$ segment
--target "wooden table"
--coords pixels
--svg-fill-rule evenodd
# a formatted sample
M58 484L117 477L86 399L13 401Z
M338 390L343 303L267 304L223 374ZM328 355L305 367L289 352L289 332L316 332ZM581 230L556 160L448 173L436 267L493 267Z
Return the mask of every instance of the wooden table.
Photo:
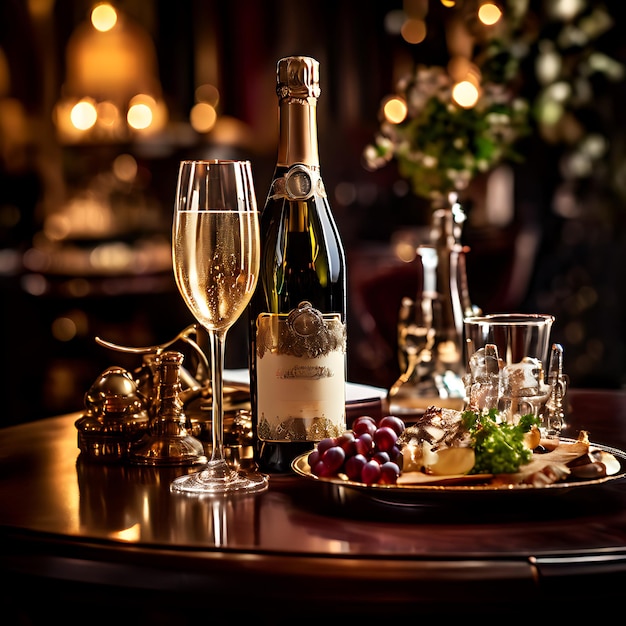
M442 496L441 500L401 506L377 503L367 496L343 499L316 482L295 476L272 477L268 492L224 499L201 499L169 492L169 481L182 470L86 464L78 456L74 422L79 415L72 414L0 429L0 564L3 625L49 623L52 616L80 615L83 623L196 623L198 619L210 621L211 613L264 623L293 623L308 617L330 624L328 615L379 621L397 616L476 614L580 616L585 607L610 613L624 603L615 589L626 582L626 481L616 481L583 489L562 490L532 498L517 494L479 498ZM584 427L595 442L626 450L626 392L569 390L568 436Z

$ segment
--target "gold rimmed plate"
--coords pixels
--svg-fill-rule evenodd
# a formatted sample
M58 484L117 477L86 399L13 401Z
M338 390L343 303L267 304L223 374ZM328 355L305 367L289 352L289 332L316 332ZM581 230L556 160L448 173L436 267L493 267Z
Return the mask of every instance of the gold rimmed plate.
M623 479L626 475L626 452L612 447L591 443L588 452L599 451L611 455L615 460L614 466L606 476L585 479L570 475L564 480L538 487L528 484L512 484L500 482L490 475L461 475L432 477L425 474L420 482L390 485L374 484L370 485L337 477L322 478L313 474L307 460L309 453L298 456L292 463L292 469L298 475L304 478L344 489L355 490L373 499L389 503L415 503L444 501L456 497L481 495L486 496L510 494L539 495L592 487ZM575 440L562 438L561 443L575 443Z

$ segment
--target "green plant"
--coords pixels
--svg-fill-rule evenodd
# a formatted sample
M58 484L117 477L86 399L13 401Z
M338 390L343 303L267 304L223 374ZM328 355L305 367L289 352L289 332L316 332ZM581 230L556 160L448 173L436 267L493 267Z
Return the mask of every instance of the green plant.
M528 104L523 99L513 98L500 86L493 84L484 85L477 103L472 108L465 108L455 103L451 97L452 81L443 68L419 66L414 74L398 82L396 95L406 103L407 115L404 121L398 124L383 121L373 144L366 147L364 157L368 168L377 169L393 159L397 161L400 175L409 180L415 194L436 201L452 192L464 189L478 173L488 171L503 160L520 158L513 148L518 138L528 132Z

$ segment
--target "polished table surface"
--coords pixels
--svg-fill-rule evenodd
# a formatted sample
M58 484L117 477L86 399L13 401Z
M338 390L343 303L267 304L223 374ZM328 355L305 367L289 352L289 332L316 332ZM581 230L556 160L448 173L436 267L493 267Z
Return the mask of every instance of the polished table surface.
M516 493L454 496L448 493L403 505L382 503L350 490L333 491L319 482L295 476L271 476L268 491L254 495L210 499L169 492L169 481L182 470L87 463L80 459L75 424L77 413L0 429L0 568L4 577L2 605L14 607L16 624L24 611L36 614L27 624L37 624L37 603L24 605L18 594L26 588L51 589L56 603L84 604L99 615L134 615L132 623L156 623L149 611L162 616L173 610L180 625L197 618L201 608L215 601L241 617L254 616L259 623L287 621L328 607L337 615L422 615L446 608L447 614L496 611L523 603L536 609L550 607L600 606L606 611L616 610L622 599L614 594L615 585L626 583L626 481L619 480L580 489L556 490L536 496ZM567 437L586 429L592 441L626 451L626 391L572 390L568 392Z

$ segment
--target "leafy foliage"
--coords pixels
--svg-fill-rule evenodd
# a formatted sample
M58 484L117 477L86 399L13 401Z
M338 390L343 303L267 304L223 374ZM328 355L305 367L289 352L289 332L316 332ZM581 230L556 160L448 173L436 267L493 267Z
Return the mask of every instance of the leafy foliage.
M462 416L463 422L470 434L475 454L475 464L470 473L475 474L505 474L518 472L521 466L529 462L532 457L532 451L524 443L524 435L530 431L533 425L539 425L539 420L531 414L522 416L516 425L501 422L497 421L498 411L493 409L487 412L477 413L473 411L465 411Z
M484 85L478 102L474 107L464 108L454 102L451 96L452 82L442 68L419 66L412 78L399 82L397 95L406 102L409 111L406 119L400 124L383 123L373 146L369 146L364 153L365 161L371 169L378 168L395 157L401 175L409 181L415 194L435 201L446 196L451 192L464 189L476 174L487 171L505 158L518 158L512 147L514 142L527 131L527 107L523 100L510 100L507 95L494 85Z

